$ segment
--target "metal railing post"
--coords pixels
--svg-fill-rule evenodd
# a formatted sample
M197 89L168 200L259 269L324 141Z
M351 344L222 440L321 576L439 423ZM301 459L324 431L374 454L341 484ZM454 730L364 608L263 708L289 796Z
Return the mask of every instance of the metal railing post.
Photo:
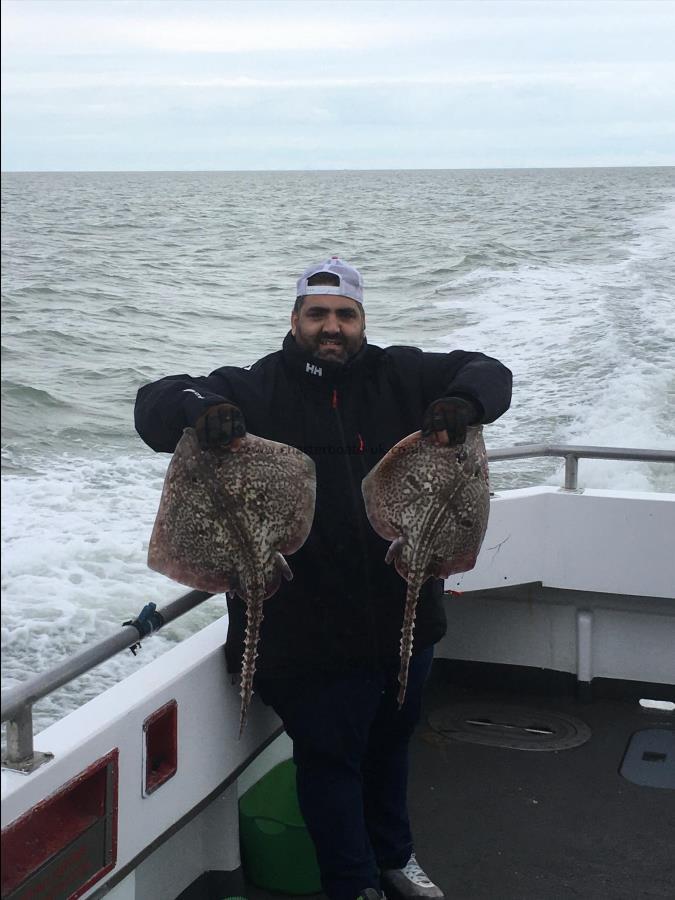
M7 723L7 758L9 762L20 763L33 756L33 733L32 706L26 705L15 718Z
M578 458L576 454L572 453L565 454L565 471L564 490L575 491L577 490L578 482Z
M32 705L27 703L7 723L7 749L2 759L2 763L6 767L26 774L33 771L45 762L54 757L49 753L35 752L33 744L33 728Z

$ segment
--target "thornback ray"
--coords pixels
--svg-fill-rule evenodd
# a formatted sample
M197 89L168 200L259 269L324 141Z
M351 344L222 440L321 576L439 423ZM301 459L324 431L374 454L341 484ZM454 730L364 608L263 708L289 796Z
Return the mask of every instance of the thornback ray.
M201 450L194 428L187 428L180 439L166 473L160 504L149 545L148 566L186 586L212 593L232 591L245 601L247 619L241 678L240 737L243 730L252 694L260 627L263 617L263 602L277 591L283 577L290 581L292 573L282 554L292 554L302 546L310 532L314 514L316 481L314 461L295 448L246 433L231 449Z
M466 442L457 446L443 445L416 432L403 439L388 452L363 480L362 489L367 514L372 526L379 535L392 541L385 558L387 563L394 563L398 572L408 583L400 643L399 708L405 699L409 661L412 651L416 607L421 586L431 577L447 578L450 574L471 570L474 566L486 531L490 507L487 456L481 426L468 428Z

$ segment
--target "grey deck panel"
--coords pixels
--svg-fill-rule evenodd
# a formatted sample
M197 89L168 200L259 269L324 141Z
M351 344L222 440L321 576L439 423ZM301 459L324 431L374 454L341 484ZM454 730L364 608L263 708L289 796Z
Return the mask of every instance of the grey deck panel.
M675 791L634 784L621 776L620 769L631 735L644 728L675 727L675 716L642 709L636 701L605 700L581 703L571 697L454 689L437 669L427 685L425 714L413 741L410 784L410 809L419 861L450 900L671 900L675 897ZM591 740L579 747L560 751L535 752L439 740L426 721L430 712L457 699L509 703L567 713L585 721L592 730ZM269 900L277 895L250 888L249 900Z

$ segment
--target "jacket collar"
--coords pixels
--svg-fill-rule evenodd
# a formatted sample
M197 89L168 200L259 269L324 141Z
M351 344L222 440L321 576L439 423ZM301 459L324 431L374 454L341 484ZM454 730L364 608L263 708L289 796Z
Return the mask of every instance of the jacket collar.
M315 357L308 354L299 347L290 330L284 339L282 349L283 358L295 376L312 387L331 386L345 382L351 378L362 369L370 350L365 338L361 347L355 355L345 363L340 363Z

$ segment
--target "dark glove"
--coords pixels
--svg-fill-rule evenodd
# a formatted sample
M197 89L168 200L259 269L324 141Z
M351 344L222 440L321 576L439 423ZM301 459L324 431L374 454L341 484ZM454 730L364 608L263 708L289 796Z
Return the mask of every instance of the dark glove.
M475 404L466 399L458 397L445 397L431 402L424 415L422 425L422 436L428 436L433 432L439 432L446 431L449 445L458 445L465 442L467 426L478 421L479 414Z
M231 403L222 403L210 407L199 417L194 426L202 450L227 446L236 437L242 437L247 433L242 412L237 406Z

